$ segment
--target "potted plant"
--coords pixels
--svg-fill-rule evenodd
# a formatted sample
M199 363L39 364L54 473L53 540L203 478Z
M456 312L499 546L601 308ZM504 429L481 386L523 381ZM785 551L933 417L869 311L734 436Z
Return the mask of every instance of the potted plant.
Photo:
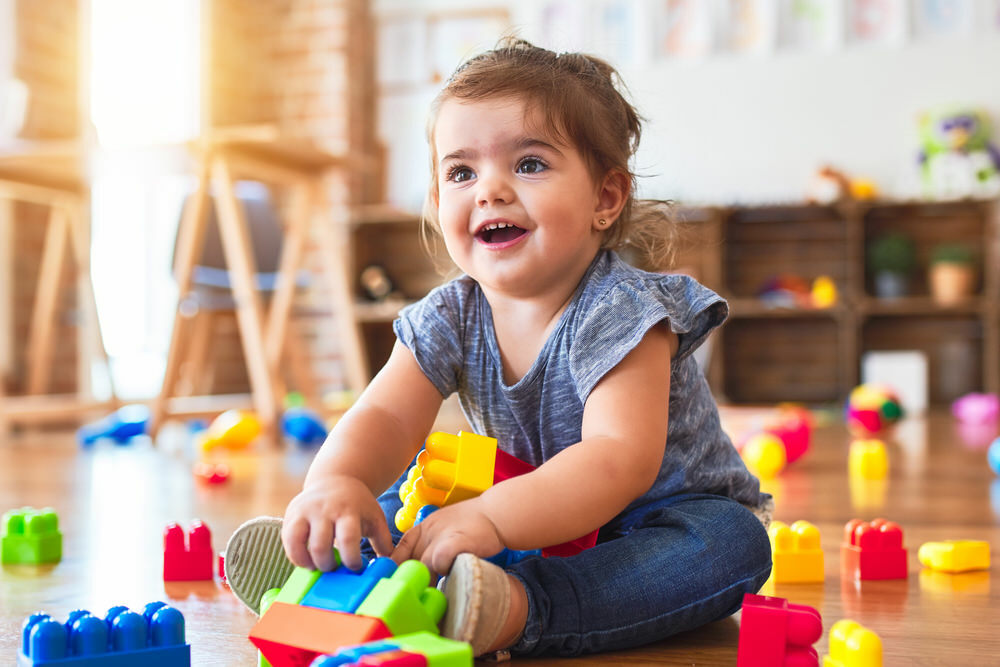
M915 266L915 250L912 241L903 234L893 233L877 238L868 245L868 267L874 279L875 294L882 298L898 298L906 295L909 290L909 280Z
M940 305L952 305L970 296L973 292L976 276L975 252L969 246L953 243L944 243L933 248L929 267L928 282L932 298Z

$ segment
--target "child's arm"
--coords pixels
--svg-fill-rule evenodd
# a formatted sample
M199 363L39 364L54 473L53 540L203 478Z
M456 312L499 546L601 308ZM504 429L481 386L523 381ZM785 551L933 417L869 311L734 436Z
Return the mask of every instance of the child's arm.
M670 377L670 360L677 348L677 337L662 325L649 330L641 343L594 387L585 405L581 441L569 447L533 471L492 487L478 497L438 510L404 536L393 555L394 559L419 558L437 573L447 573L456 554L466 552L489 557L504 547L521 550L533 549L572 540L599 528L652 486L660 469L666 440Z
M336 545L344 564L355 570L362 565L359 542L362 537L368 537L379 554L389 554L393 547L387 524L376 497L395 481L418 450L431 428L442 402L442 396L420 369L411 352L397 341L388 361L355 403L336 424L309 468L302 490L291 502L286 511L282 532L282 540L290 560L300 566L328 570L334 565L331 546Z

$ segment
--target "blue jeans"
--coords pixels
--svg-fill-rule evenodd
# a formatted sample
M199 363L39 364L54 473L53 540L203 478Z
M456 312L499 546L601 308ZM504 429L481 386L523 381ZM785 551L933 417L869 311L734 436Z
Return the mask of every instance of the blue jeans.
M686 494L658 500L619 516L601 529L597 546L565 559L532 557L505 568L524 583L530 608L522 639L510 649L513 655L568 656L629 648L657 641L729 616L739 609L745 593L756 593L771 574L771 555L767 532L752 512L729 498L707 494ZM394 525L394 516L401 504L397 495L402 479L379 497L396 543L402 537ZM367 542L363 547L368 558L375 556Z

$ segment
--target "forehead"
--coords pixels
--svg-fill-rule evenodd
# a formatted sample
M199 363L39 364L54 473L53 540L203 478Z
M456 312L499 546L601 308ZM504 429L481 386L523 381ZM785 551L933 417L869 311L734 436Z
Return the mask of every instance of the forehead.
M449 99L443 102L435 119L434 132L434 147L440 156L454 150L472 146L483 146L526 137L536 138L558 145L564 145L558 134L548 127L544 116L539 109L517 97L502 97L477 100L467 100Z

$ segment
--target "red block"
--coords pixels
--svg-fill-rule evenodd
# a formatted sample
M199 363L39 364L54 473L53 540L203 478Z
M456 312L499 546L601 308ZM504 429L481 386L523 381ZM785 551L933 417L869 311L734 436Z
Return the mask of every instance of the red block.
M822 637L822 619L817 610L806 605L793 604L782 598L746 594L743 599L738 650L737 667L813 667L819 664L818 653L812 645Z
M274 602L251 630L249 638L273 667L306 667L319 655L336 654L339 649L390 637L391 633L380 619L317 608Z
M378 653L364 655L354 665L357 667L427 667L428 663L427 659L424 655L397 649Z
M497 448L494 466L494 484L532 471L536 467ZM574 540L557 545L543 548L542 555L546 557L555 556L571 556L595 546L599 532L596 530L588 534Z
M215 557L211 544L211 534L209 528L200 520L192 522L189 534L185 535L184 530L176 523L169 524L164 531L164 552L163 581L189 581L212 580Z
M869 522L853 519L845 525L844 539L841 549L841 565L843 573L864 580L907 579L907 557L903 542L902 528L897 524L880 518Z

